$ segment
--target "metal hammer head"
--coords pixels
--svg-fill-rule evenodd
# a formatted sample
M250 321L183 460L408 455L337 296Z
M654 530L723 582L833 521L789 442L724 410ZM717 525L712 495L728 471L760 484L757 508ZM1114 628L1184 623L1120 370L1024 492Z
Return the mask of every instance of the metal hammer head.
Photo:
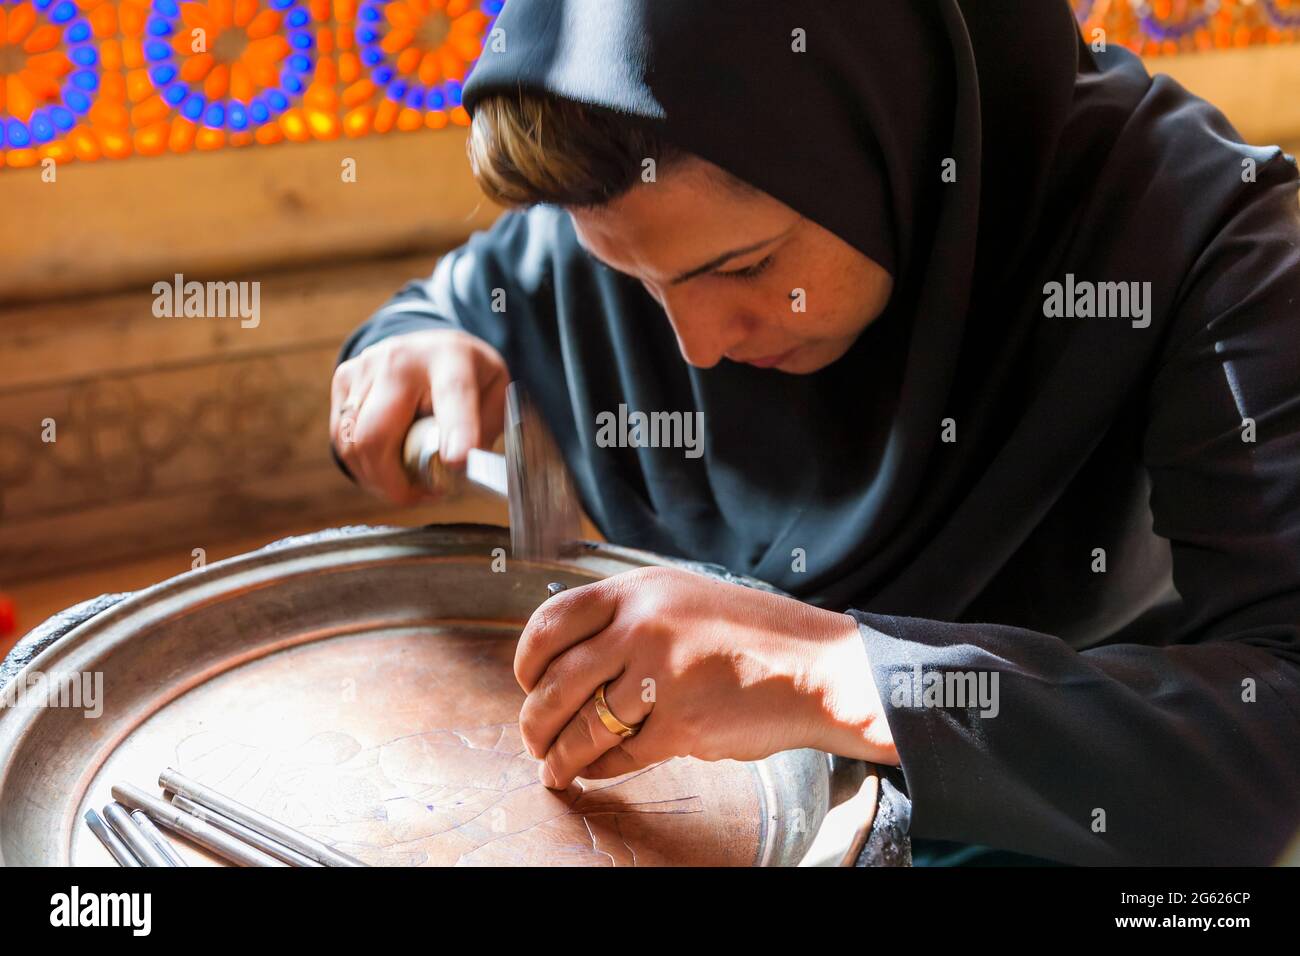
M580 537L581 529L577 494L564 462L540 414L518 382L512 382L507 388L505 440L505 455L507 470L507 492L512 550L515 557L530 560L546 560L558 556L562 545Z

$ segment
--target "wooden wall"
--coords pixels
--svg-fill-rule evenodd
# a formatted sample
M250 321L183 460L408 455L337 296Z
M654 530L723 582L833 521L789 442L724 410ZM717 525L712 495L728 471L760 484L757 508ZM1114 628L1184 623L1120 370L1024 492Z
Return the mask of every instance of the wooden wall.
M269 275L261 281L261 321L257 328L242 328L238 318L156 318L149 290L8 309L0 322L9 362L0 397L0 579L11 581L179 546L204 547L223 534L247 534L316 521L324 527L376 505L338 472L328 454L328 385L340 341L407 278L430 270L433 256L425 255ZM55 442L43 442L44 421L53 420Z
M481 197L467 168L463 127L330 142L316 142L60 166L54 182L43 182L38 168L0 171L0 205L6 226L0 233L0 303L70 297L75 294L143 288L178 271L193 279L257 278L265 271L450 247L493 220L498 211ZM344 168L355 169L355 181L344 181Z
M1226 114L1247 141L1259 145L1293 145L1300 142L1300 47L1289 45L1254 46L1237 49L1151 58L1145 62L1149 71L1166 73L1195 94L1212 102Z
M498 214L475 189L464 161L464 131L458 129L351 141L65 167L53 183L40 182L39 170L0 173L0 202L7 224L0 245L0 355L0 586L166 550L184 553L228 538L344 523L380 505L340 475L328 453L328 386L340 342L407 279L430 273L438 255ZM238 318L158 318L152 285L181 272L186 280L259 282L261 323L245 329ZM356 182L342 181L343 161L355 160ZM55 442L44 442L46 421L53 420Z

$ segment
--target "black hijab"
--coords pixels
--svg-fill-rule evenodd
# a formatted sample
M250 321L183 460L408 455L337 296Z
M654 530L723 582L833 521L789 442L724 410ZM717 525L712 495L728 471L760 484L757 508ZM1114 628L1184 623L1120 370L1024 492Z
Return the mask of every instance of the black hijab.
M728 362L704 371L684 364L663 313L631 279L619 294L560 309L557 350L564 356L567 395L557 395L553 356L506 354L516 377L530 379L570 461L588 512L611 541L723 564L830 607L856 606L942 618L959 613L1050 506L1050 496L1089 453L1148 360L1162 312L1194 250L1164 249L1154 262L1162 229L1104 220L1132 183L1123 168L1145 158L1116 149L1150 82L1135 57L1112 50L1108 82L1102 83L1099 59L1084 45L1066 0L821 0L813 5L754 0L509 0L497 23L506 39L504 52L485 51L464 90L468 110L484 95L522 89L568 97L655 126L667 141L713 162L823 226L892 272L896 286L890 305L842 359L814 375L795 376ZM1048 323L1043 316L1043 284L1071 272L1103 279L1155 279L1155 322L1142 342L1123 323ZM672 449L597 449L595 416L620 402L635 410L702 411L706 434L699 460ZM990 487L1025 487L1028 499L1012 514ZM1051 403L1080 388L1096 390L1090 402ZM952 419L957 441L945 443L945 419ZM1102 191L1103 169L1117 188Z

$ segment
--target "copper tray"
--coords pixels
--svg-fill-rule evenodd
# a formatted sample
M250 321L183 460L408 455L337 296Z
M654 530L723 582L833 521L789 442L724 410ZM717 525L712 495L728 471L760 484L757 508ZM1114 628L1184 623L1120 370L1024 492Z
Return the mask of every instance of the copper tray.
M57 615L22 641L0 669L0 684L41 674L103 673L103 714L95 719L69 707L0 709L0 863L15 865L112 865L107 853L80 821L86 809L107 803L111 784L122 779L156 791L157 772L168 765L375 865L790 865L802 861L831 806L874 779L863 765L810 750L788 751L755 763L678 759L611 781L581 781L561 794L543 788L515 723L522 698L511 665L517 634L553 579L573 586L646 564L675 564L767 589L718 569L605 545L583 544L555 564L509 562L506 574L491 571L493 549L510 547L504 529L458 525L419 529L343 528L288 540L181 575L131 595L107 595ZM871 822L871 801L853 800L857 821L821 859L851 859ZM176 841L193 865L218 862L197 847Z

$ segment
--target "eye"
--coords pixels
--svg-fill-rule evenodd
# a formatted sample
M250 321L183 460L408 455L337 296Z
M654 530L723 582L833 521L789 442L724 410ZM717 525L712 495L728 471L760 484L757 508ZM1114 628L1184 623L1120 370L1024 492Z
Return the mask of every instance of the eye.
M731 271L719 271L714 273L715 275L728 278L749 279L756 277L766 270L773 260L774 256L770 254L761 260L745 268Z

